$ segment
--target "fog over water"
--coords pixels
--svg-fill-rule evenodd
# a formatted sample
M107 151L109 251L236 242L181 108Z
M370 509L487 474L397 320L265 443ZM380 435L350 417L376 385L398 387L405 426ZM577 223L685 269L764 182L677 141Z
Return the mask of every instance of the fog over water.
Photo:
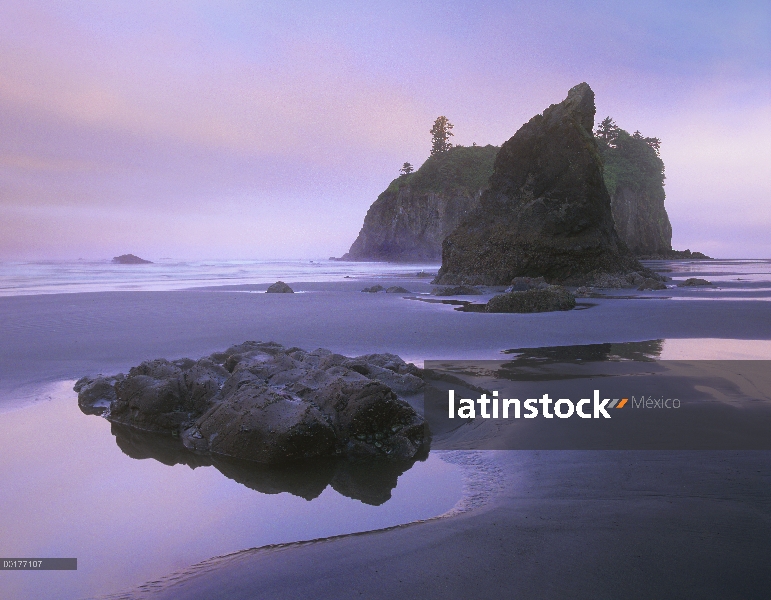
M129 265L115 264L109 261L49 261L0 263L0 296L108 291L150 291L175 290L208 286L268 284L281 280L289 282L328 282L346 279L412 276L422 272L435 275L440 265L435 264L352 263L324 260L223 260L183 261L171 259L162 259L152 264Z
M158 291L221 286L224 291L263 291L259 286L281 280L288 282L332 282L362 279L414 278L421 274L420 281L429 282L439 269L439 264L414 263L342 262L326 260L223 260L188 261L161 258L152 264L128 265L115 264L107 260L0 262L0 296L112 291ZM650 261L646 264L672 277L671 288L680 281L693 276L704 277L716 284L712 287L681 290L685 298L720 299L763 299L771 289L771 260L742 259L705 261Z
M429 156L431 123L442 114L454 124L453 144L502 144L532 117L563 98L572 86L586 80L596 93L597 121L610 114L622 129L660 138L674 246L722 257L771 257L767 232L771 226L771 99L770 16L766 2L699 3L591 2L502 3L497 1L366 4L261 3L53 2L46 0L9 0L0 5L0 260L107 258L130 251L141 256L299 258L341 256L353 242L369 207L407 160L417 167Z

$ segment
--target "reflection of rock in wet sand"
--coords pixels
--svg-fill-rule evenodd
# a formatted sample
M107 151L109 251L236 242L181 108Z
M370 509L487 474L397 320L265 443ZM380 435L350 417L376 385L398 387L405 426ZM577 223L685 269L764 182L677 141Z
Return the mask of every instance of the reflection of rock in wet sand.
M322 458L276 466L229 458L197 454L189 450L176 438L164 434L141 431L121 424L113 423L110 429L123 453L134 459L153 459L170 466L184 464L194 469L198 467L213 466L227 477L249 488L265 494L276 494L286 492L310 500L317 498L329 485L342 495L376 506L388 501L400 475L412 467L417 460L426 460L427 451L408 461L378 460L362 462L345 459Z
M658 339L638 342L612 343L573 345L527 348L521 348L505 350L504 354L515 355L514 360L520 365L530 362L600 361L619 360L650 361L660 357L663 346L663 340Z
M511 349L502 353L512 357L508 360L452 361L446 365L439 361L427 361L423 377L427 386L424 392L429 394L442 393L453 387L460 393L471 395L490 392L485 386L496 380L521 381L548 381L590 379L608 373L628 370L629 362L649 364L660 357L664 340L649 340L640 342L593 344ZM437 435L436 423L432 423L432 435ZM640 364L637 369L649 370Z

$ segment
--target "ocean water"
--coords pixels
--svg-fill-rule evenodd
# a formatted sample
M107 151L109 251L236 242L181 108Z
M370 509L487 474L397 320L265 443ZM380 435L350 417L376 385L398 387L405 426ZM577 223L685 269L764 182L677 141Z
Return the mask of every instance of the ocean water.
M140 265L120 265L107 261L60 261L0 262L0 296L113 291L153 291L176 290L200 287L269 284L279 280L287 282L331 282L346 279L389 279L412 276L422 273L435 274L441 265L434 263L343 262L326 260L218 260L184 261L170 259L160 259L152 264ZM671 277L670 287L689 277L706 278L714 284L711 288L688 288L684 297L698 299L767 299L771 290L771 259L721 259L708 261L646 261L646 265Z
M667 285L673 291L675 287L677 292L672 298L678 300L771 300L771 259L721 259L720 260L698 261L685 260L679 261L645 261L646 266L671 278ZM714 285L681 288L676 286L689 278L698 278L705 279Z
M278 280L289 282L324 282L363 278L372 279L414 275L421 271L433 274L437 272L439 264L414 264L363 262L344 262L324 260L226 260L181 261L170 259L162 259L152 264L132 265L115 264L110 261L62 261L0 262L0 296L111 291L158 291L222 285L270 284Z

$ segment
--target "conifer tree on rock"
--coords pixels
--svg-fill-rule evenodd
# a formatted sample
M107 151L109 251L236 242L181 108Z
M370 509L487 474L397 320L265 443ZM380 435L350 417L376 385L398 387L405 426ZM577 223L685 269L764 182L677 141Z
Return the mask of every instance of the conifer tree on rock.
M436 119L430 132L432 136L432 145L431 154L432 156L439 153L444 152L450 149L452 145L449 141L449 137L455 135L450 131L454 128L445 116L441 116Z

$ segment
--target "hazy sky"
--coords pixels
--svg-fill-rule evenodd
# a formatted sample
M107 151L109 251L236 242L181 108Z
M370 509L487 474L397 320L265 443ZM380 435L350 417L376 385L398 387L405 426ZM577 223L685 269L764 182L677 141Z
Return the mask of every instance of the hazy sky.
M108 258L128 251L150 258L320 258L344 253L357 235L368 206L396 175L404 160L419 166L430 152L430 126L440 113L454 123L455 143L501 144L533 115L564 98L569 88L584 80L595 90L599 119L610 114L622 128L661 138L674 247L697 249L719 257L771 257L771 16L768 2L567 2L400 2L211 2L105 1L49 2L4 0L0 5L0 259L53 258Z

